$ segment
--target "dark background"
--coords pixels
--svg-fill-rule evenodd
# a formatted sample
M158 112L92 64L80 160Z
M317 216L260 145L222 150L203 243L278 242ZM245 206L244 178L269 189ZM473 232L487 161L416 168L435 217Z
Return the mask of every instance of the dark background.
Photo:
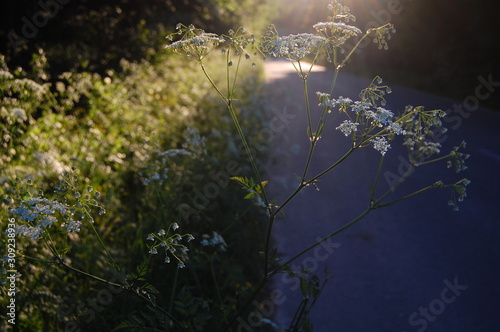
M120 59L124 58L133 61L145 58L149 60L166 44L166 35L174 30L177 23L192 24L200 28L217 33L226 33L228 29L236 27L260 5L268 0L248 0L239 2L235 0L216 0L212 1L196 0L73 0L5 0L0 3L0 53L6 55L11 67L29 65L32 54L43 48L49 61L49 72L55 74L69 70L83 70L101 72L107 69L118 69ZM41 12L50 13L47 18Z
M347 0L343 2L351 7L351 13L357 17L357 22L351 23L364 31L369 22L385 23L388 17L395 26L397 31L389 42L389 51L380 51L374 44L367 47L354 57L345 70L353 73L372 78L376 75L382 76L386 82L403 85L417 89L462 100L473 93L478 83L477 76L487 77L491 73L494 81L500 81L500 70L498 61L499 47L495 22L500 16L497 10L498 4L492 0L359 0ZM315 1L316 6L310 7L310 1L289 2L282 0L289 5L283 7L286 11L285 19L278 21L278 25L285 33L312 32L312 24L325 20L326 6L331 1L325 0ZM482 105L496 110L500 109L500 97L485 100ZM388 3L399 3L398 10L400 14L391 14L388 10Z
M23 38L24 17L33 24L33 15L42 10L41 3L51 3L55 1L4 0L1 4L0 17L0 52L6 55L11 67L28 65L32 55L40 48L44 49L49 60L50 72L55 74L68 70L80 70L101 71L112 68L117 69L121 58L132 60L150 57L161 49L167 31L171 31L177 22L192 23L209 31L220 33L239 26L241 21L257 19L251 17L259 3L266 1L194 0L149 0L143 1L121 0L60 0L61 4L56 8L48 6L47 11L56 11L56 15L45 19L38 14L37 19L43 23L32 36L24 41L13 37L13 33ZM391 40L388 51L381 51L371 44L356 55L346 69L352 73L370 77L381 75L389 83L398 84L461 100L474 92L479 74L485 77L492 73L493 81L500 81L499 65L497 60L499 49L494 22L499 17L494 0L393 0L399 13L390 13L387 0L344 0L357 18L355 25L364 30L370 22L383 23L388 20L396 26L397 32ZM276 0L276 13L269 13L269 20L273 16L281 34L311 31L313 23L326 20L326 6L331 0L299 1ZM500 101L496 98L490 98L481 105L500 110Z

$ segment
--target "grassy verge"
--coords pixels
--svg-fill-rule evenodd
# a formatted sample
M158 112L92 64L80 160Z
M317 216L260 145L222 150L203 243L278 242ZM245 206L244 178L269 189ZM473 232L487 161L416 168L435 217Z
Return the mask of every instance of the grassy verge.
M21 330L86 330L109 331L117 327L146 326L150 328L176 330L166 322L175 317L178 330L208 331L223 322L228 312L236 308L239 300L251 291L258 279L260 262L258 243L262 243L262 214L251 208L254 202L241 199L244 195L238 185L229 181L229 176L247 176L251 172L225 107L211 91L201 72L191 64L173 55L159 55L151 61L134 63L122 61L120 71L107 71L104 76L89 72L64 73L52 84L45 82L45 55L41 52L34 57L35 67L28 72L12 70L2 61L0 84L3 92L1 110L3 139L1 149L1 220L17 216L8 211L23 199L14 193L13 178L20 178L34 197L52 197L63 172L74 174L76 191L83 192L90 187L101 193L98 201L106 210L105 215L93 210L94 225L119 269L110 269L106 252L101 249L89 225L83 224L79 233L56 232L55 223L49 230L62 258L58 263L41 239L17 238L16 268L18 272L16 302L17 326ZM174 222L178 224L182 233L192 234L196 239L188 243L189 256L181 257L188 269L178 269L176 260L164 264L165 255L148 255L147 235L168 228ZM264 120L260 87L261 74L249 66L241 87L245 99L238 100L241 122L255 133ZM108 285L70 270L64 264L108 280L133 282L157 291L148 293L158 307L152 306L131 291ZM8 299L2 287L2 308ZM213 78L223 80L224 69ZM224 68L222 64L213 63L211 69ZM3 235L8 224L2 222L1 230ZM143 284L143 277L154 287Z

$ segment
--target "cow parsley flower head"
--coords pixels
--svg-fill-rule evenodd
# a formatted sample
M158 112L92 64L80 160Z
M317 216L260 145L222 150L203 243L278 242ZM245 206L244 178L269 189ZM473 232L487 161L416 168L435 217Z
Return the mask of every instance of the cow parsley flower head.
M267 53L274 57L282 57L292 61L299 61L306 57L309 54L318 52L327 39L323 37L308 33L302 33L300 34L293 34L268 40L265 46Z
M81 221L76 221L72 219L74 218L70 218L69 220L61 225L62 228L66 229L67 232L78 232L80 231Z
M390 147L390 145L385 137L383 137L377 136L372 139L371 142L373 145L374 149L380 152L382 156L384 156Z
M321 92L316 92L317 96L319 100L319 102L318 106L324 107L328 109L332 109L337 106L340 105L348 106L348 105L352 104L352 100L349 98L340 96L338 99L332 99L330 98L330 94Z
M351 108L353 112L358 113L362 115L372 107L372 104L368 102L364 101L355 101L352 106L352 108Z
M195 28L193 25L185 26L179 23L176 27L177 32L171 34L166 38L172 41L177 35L182 36L181 39L165 46L166 49L170 49L175 51L184 53L188 56L194 56L200 60L204 58L210 51L224 41L225 39L213 33L206 33L204 30Z
M350 135L352 133L357 131L357 127L359 126L359 123L355 123L350 120L344 120L340 126L336 127L336 129L341 131L346 137Z
M20 206L9 210L12 214L17 216L18 221L27 223L18 226L16 230L16 234L29 237L36 240L44 232L43 228L50 227L58 222L58 217L70 212L69 205L61 203L56 200L52 200L39 196L37 197L29 197L20 201ZM70 218L67 223L63 223L61 226L69 232L73 231L77 233L80 229L81 222L79 224Z
M16 225L15 232L15 233L20 235L24 237L28 237L34 240L36 240L44 233L44 229L39 225L35 226L31 226L24 224L20 224L22 225Z
M356 27L340 22L319 22L312 26L319 34L328 39L329 45L332 49L343 45L350 38L361 34L361 30Z
M214 232L213 230L212 235L204 234L202 236L203 240L200 243L204 246L212 246L217 248L224 253L227 249L227 245L222 235L215 231Z
M75 173L76 169L72 169L71 172L63 171L62 178L58 184L53 187L55 194L54 198L47 198L40 189L38 195L34 197L34 185L32 180L25 181L18 179L14 180L13 190L17 199L13 199L9 200L10 207L8 211L15 216L17 221L16 234L36 240L43 236L45 232L49 233L51 229L60 227L66 233L80 232L82 225L86 222L93 223L94 221L91 214L94 208L104 209L96 200L99 196L99 192L94 192L93 187L87 185L86 190L82 191L77 189L78 176Z
M382 127L391 123L390 119L394 116L393 112L381 107L378 107L375 111L369 110L365 112L366 117L371 120L371 123L379 127Z
M178 267L181 268L185 267L185 261L187 258L187 252L190 250L181 242L184 238L189 242L195 238L190 234L186 234L182 235L177 233L172 233L179 229L179 225L174 222L169 227L167 230L161 229L157 232L148 234L146 240L154 242L152 244L148 244L149 252L151 254L158 254L158 250L159 248L164 251L165 255L164 263L170 263L172 256L178 263Z
M344 35L348 38L349 37L358 35L362 33L360 29L356 27L340 22L319 22L315 24L314 23L313 28L318 32L328 32L332 35Z

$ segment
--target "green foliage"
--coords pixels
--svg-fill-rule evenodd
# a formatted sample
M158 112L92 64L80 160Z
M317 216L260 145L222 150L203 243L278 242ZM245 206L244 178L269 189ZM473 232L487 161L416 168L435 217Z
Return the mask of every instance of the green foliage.
M208 175L225 169L225 160L234 160L244 175L246 171L244 157L239 150L229 116L222 113L221 103L209 91L207 82L200 80L200 71L193 70L190 64L176 56L159 54L152 61L130 62L122 60L120 70L109 70L104 74L88 72L68 72L58 75L49 83L44 61L37 61L36 71L12 71L3 61L0 82L2 94L2 117L1 129L3 134L0 195L4 198L14 198L14 188L8 180L16 177L34 184L48 197L61 200L78 192L80 199L102 192L98 202L106 208L106 214L99 215L99 209L91 211L96 231L102 238L114 259L118 271L109 265L108 255L95 247L96 240L84 222L80 232L69 237L63 233L58 234L57 252L64 256L65 263L105 279L114 278L126 288L116 296L127 300L116 306L116 299L102 311L89 311L101 284L73 275L67 267L54 264L58 258L46 247L38 245L36 241L17 241L21 275L17 284L19 289L32 291L17 295L20 305L18 313L19 324L26 330L58 330L75 324L83 329L110 330L129 316L156 315L158 309L141 311L141 300L167 308L178 291L187 285L197 285L195 299L204 305L206 312L213 312L212 285L214 267L205 265L204 250L198 248L203 234L209 234L215 229L222 230L228 245L228 252L213 251L211 260L218 263L217 272L226 274L229 278L217 288L221 298L232 305L233 294L241 292L238 284L255 284L257 273L252 262L258 259L257 239L260 235L260 213L248 211L249 203L239 201L232 186L221 187L219 195L186 221L178 208L184 204L192 206L196 188L202 188L213 180ZM147 265L136 265L147 257L148 234L167 227L175 220L183 230L193 234L196 240L187 245L190 257L185 263L195 274L177 270L176 266L153 257ZM250 67L240 73L248 84L242 84L240 91L248 96L239 100L242 108L261 103L261 91L254 88L261 78L260 73ZM242 113L242 123L258 128L263 120L261 112ZM8 219L8 207L17 207L20 201L16 197L15 202L1 201L1 219ZM78 183L61 175L78 169ZM214 316L219 323L225 312L216 310ZM221 82L224 78L225 72L220 72L213 78ZM53 189L61 181L66 181L57 194ZM216 72L220 65L215 63L210 66ZM35 57L46 57L41 50ZM192 312L184 322L191 321ZM48 294L55 300L47 301Z
M263 193L263 190L264 186L269 182L267 181L263 181L260 183L255 183L255 182L252 178L240 177L231 177L231 179L236 181L240 183L240 185L249 193L243 198L248 199L249 199L255 196Z

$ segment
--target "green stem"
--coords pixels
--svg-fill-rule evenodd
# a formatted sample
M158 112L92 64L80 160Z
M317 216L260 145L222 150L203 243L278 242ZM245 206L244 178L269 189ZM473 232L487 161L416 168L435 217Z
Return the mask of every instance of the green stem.
M175 291L177 287L177 280L179 272L179 268L175 270L174 279L172 285L172 289L169 303L168 312L171 313L172 313L174 300L176 293Z
M250 162L255 176L259 184L263 182L261 178L260 173L257 166L249 145L244 134L239 122L232 104L231 103L227 106L234 124L237 130L241 140L243 144L248 158ZM266 207L269 206L269 201L265 190L262 186L262 192L264 200Z
M264 257L264 275L267 275L268 271L269 261L270 247L272 232L273 227L275 219L275 214L270 214L269 219L269 220L265 242Z
M360 146L356 145L348 150L342 157L329 167L317 175L307 180L302 181L291 195L274 211L273 210L273 215L276 216L292 199L298 195L303 188L312 183L335 168L341 163Z
M91 274L73 267L63 262L58 263L68 269L81 274L91 279L101 282L105 284L110 285L121 288L125 290L133 290L126 285L115 283ZM135 291L133 293L149 303L153 304L154 308L160 311L172 320L172 322L178 326L182 331L186 331L185 330L180 323L176 320L174 316L160 307L156 306L149 298L139 292Z
M341 163L359 147L359 144L352 147L338 160L333 164L318 174L307 181L309 183L311 183L328 173L336 167Z
M312 129L311 114L309 100L308 90L307 81L307 77L304 77L303 80L303 90L304 94L306 111L308 124L308 135L312 142Z
M108 280L99 277L84 271L73 267L62 261L55 263L61 265L68 269L83 275L91 279L110 285L122 288L123 289L128 289L128 287L124 285L108 281Z
M199 61L199 63L206 78L207 78L211 85L223 100L226 105L228 106L230 105L229 101L226 97L220 90L210 76L207 71L205 66L202 61Z
M407 199L434 188L445 188L454 186L452 185L443 185L435 183L424 188L422 188L412 193L399 198L384 204L379 204L374 208L380 208L389 206L401 201Z
M236 69L234 75L232 88L231 93L231 97L234 92L236 85L237 78L239 73L239 68L240 66L243 53L243 51L241 51L238 58L238 63L236 67Z
M280 271L287 265L310 250L316 247L330 238L342 232L355 224L368 215L374 208L369 207L362 213L357 217L351 221L339 228L333 232L322 238L315 243L309 246L301 251L285 262L279 265L279 267L269 273L271 274L267 275L270 277Z
M215 83L211 78L206 69L202 61L199 61L200 65L204 74L209 81L212 86L223 100L225 102L237 131L244 146L245 151L249 160L254 174L259 184L261 184L262 180L257 166L249 145L247 141L235 112L231 97L231 96L226 97L220 90ZM267 196L266 192L264 188L262 188L262 192L265 204L269 207L269 200ZM226 78L229 80L229 77Z
M451 153L448 154L434 159L421 162L417 163L415 163L415 166L421 166L432 163L443 160L450 158L451 154Z
M113 257L106 246L101 238L98 233L93 223L89 223L100 244L104 250L108 258L108 262L111 266L113 268L117 271L120 271L120 269L114 260Z

